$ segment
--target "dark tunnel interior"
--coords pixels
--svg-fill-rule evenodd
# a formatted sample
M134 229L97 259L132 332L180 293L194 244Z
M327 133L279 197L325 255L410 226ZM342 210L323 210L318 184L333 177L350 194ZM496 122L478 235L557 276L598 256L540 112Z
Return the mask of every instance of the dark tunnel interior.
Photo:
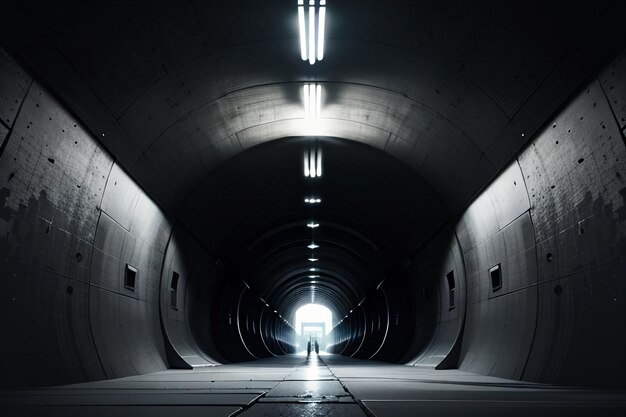
M519 386L537 404L544 398L523 389L587 389L602 400L554 400L551 413L623 412L626 407L626 82L625 7L618 1L573 2L401 1L215 1L51 2L12 0L3 5L0 29L0 333L2 338L0 407L10 415L37 415L52 404L59 415L72 415L83 400L24 400L36 390L75 384L129 384L161 375L205 375L212 383L232 372L251 372L241 381L271 380L279 369L320 365L345 393L306 402L328 408L322 415L400 415L407 410L457 415L455 401L488 401L481 397L461 397L441 409L416 399L426 391L416 385L407 403L395 402L402 389L389 386L389 399L373 389L365 398L354 392L350 377L375 386L395 379L420 378L421 383L473 381L487 391ZM207 409L185 408L192 415L262 415L260 405L278 388L259 386L259 397L241 404L229 398L244 392L207 392L220 400ZM311 304L325 306L331 313L301 320L298 310ZM473 409L479 415L514 410L518 400L508 398L494 409ZM300 356L317 327L320 356ZM178 415L179 409L158 409L150 402L145 415ZM114 412L97 403L90 408L97 416ZM347 401L358 411L331 411ZM308 46L298 35L308 28ZM310 415L293 409L284 415Z

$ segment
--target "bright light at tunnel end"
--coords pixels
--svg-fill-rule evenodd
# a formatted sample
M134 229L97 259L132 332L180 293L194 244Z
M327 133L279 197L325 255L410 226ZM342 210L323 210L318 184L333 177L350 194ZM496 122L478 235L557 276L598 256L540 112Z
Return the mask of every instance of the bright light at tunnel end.
M332 329L332 311L325 306L318 304L306 304L296 310L295 317L295 327L297 334L301 335L302 325L304 323L324 323L325 327L325 334L328 334Z

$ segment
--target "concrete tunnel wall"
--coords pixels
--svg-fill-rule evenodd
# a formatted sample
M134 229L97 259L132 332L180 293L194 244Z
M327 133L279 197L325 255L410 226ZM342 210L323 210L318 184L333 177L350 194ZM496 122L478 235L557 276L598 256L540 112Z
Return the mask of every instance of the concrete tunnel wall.
M625 244L624 171L625 62L623 53L569 103L452 225L442 228L396 276L385 281L333 331L338 351L360 357L398 361L420 366L459 367L464 370L509 378L580 385L621 385L616 377L626 369L623 355L625 310L624 265ZM244 297L251 311L264 311L258 297L245 288L225 289L220 284L223 272L192 234L161 211L87 130L44 88L3 51L0 68L0 106L2 146L0 156L0 275L3 281L2 334L8 336L3 349L2 371L9 386L58 384L138 374L166 369L215 363L224 360L219 344L233 344L235 359L252 358L245 353L281 354L281 344L270 347L265 341L277 324L266 324L261 332L244 333L225 319L232 306L216 305L212 294L232 291ZM502 290L491 290L489 267L501 264ZM134 292L124 286L126 264L137 269ZM174 271L179 274L177 308L171 305L171 282ZM451 309L447 273L454 270L454 307ZM283 340L290 330L280 326ZM211 323L210 315L225 318ZM209 337L224 334L224 341Z
M0 81L2 96L2 151L0 157L1 192L0 273L3 282L2 329L4 342L2 364L3 384L11 386L60 384L146 373L167 369L168 355L173 361L184 355L192 363L211 361L206 353L213 349L204 342L202 352L191 339L189 312L197 307L196 298L187 299L187 287L193 288L199 275L203 280L214 273L210 266L191 262L177 253L182 246L189 255L196 256L199 248L180 231L169 245L172 222L65 108L48 91L35 81L6 53L2 51ZM160 293L169 293L170 279L161 279L161 272L169 277L174 267L181 273L178 308L159 307ZM134 290L125 285L127 264L136 270ZM170 337L171 342L164 344L164 333ZM206 263L207 257L197 256Z
M405 270L386 282L334 330L336 343L332 350L366 358L385 359L385 348L413 334L413 344L401 361L418 366L455 367L476 373L514 379L574 385L624 386L621 376L626 368L623 346L626 341L626 265L626 218L625 199L626 151L624 146L626 61L623 52L581 90L471 204L453 227L445 227L413 258ZM411 289L411 299L423 301L414 305L414 310L395 318L401 302L390 302L390 325L384 338L379 336L378 311L373 305L382 297L386 287L403 282ZM491 283L490 268L500 264L502 288L494 292ZM435 326L413 321L410 314L435 317ZM370 344L382 347L373 357L361 347ZM453 305L446 275L451 272L454 278Z

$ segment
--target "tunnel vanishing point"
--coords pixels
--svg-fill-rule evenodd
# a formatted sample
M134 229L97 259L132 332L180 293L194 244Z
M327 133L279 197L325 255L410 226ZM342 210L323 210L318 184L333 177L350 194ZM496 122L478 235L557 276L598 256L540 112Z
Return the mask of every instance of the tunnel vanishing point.
M406 416L626 415L626 8L621 1L536 2L345 0L67 2L8 0L0 6L0 415L183 416ZM296 311L311 304L327 307L332 315L327 325L318 317L296 324ZM321 342L321 353L304 354L307 340Z

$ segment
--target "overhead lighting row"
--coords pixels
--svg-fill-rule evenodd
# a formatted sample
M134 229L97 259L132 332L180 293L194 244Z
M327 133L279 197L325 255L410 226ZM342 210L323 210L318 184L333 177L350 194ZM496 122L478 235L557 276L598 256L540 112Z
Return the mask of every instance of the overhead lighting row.
M308 8L306 0L298 0L298 18L301 59L312 65L324 59L324 53L326 17L326 0L308 0ZM320 119L322 99L322 86L317 83L305 83L302 88L304 107L304 117L311 127ZM309 178L318 178L322 176L322 150L318 147L312 147L304 152L303 159L304 177ZM311 229L312 238L311 242L307 247L312 250L319 248L314 239L314 233L319 224L311 220L306 226ZM308 197L303 200L308 204L321 204L321 199L317 197ZM312 251L308 260L313 263L319 260ZM311 278L318 277L312 274ZM312 292L312 301L314 296L314 292ZM309 271L315 271L314 267Z

